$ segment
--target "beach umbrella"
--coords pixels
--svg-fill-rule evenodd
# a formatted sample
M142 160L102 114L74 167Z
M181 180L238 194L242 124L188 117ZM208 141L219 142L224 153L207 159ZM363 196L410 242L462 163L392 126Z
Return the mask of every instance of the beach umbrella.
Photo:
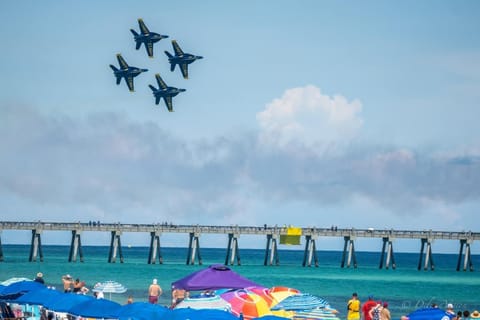
M274 305L278 303L288 297L292 295L298 294L301 292L297 289L292 288L288 287L280 286L276 286L271 288L267 291L269 296L270 296L274 299L274 303L271 304Z
M296 311L311 310L317 308L324 308L329 307L329 303L322 298L306 293L297 293L299 294L292 295L287 297L271 308L271 310L279 310Z
M239 318L231 313L226 311L221 310L209 309L200 309L202 310L187 308L182 309L175 309L171 310L170 316L167 320L206 320L204 319L213 320L239 320Z
M446 312L446 311L439 308L422 308L414 311L406 316L411 320L440 320L444 318L445 317L451 318Z
M175 306L175 309L187 308L198 309L209 309L222 310L230 312L231 310L231 305L226 301L216 294L215 296L204 296L187 298L182 301Z
M257 286L259 285L250 280L243 277L236 273L227 266L219 264L211 265L208 268L197 271L183 278L172 283L172 289L175 288L184 289L188 291L214 290L227 288L228 289L238 289L253 286Z
M140 320L163 319L168 319L170 315L171 310L165 307L155 304L144 302L137 302L128 304L121 307L118 312L118 319L123 320Z
M272 312L271 312L267 302L260 296L250 291L243 289L238 289L230 291L221 294L222 299L230 303L232 309L232 313L237 316L243 315L243 319L251 319L259 317L266 315L272 315Z
M273 296L268 293L270 289L263 287L249 287L244 289L246 289L246 290L254 293L259 296L264 300L266 301L268 306L271 307L277 304L278 302ZM280 309L282 310L274 310L273 312L271 308L271 313L275 316L281 317L284 318L290 318L293 316L293 312L286 310Z
M104 299L90 299L79 303L71 307L67 312L73 315L84 317L93 318L102 318L107 319L118 318L118 313L121 308L120 304L110 300Z
M14 278L10 278L2 282L0 282L0 285L7 286L13 283L23 281L33 281L33 280L28 278L22 277L12 277Z
M258 295L264 299L267 303L270 307L271 306L277 303L277 302L274 297L269 294L269 289L264 287L260 287L253 286L245 288L245 290L252 292Z
M257 318L253 318L253 320L284 320L287 318L283 317L282 317L274 315L264 315L266 316L262 316Z
M115 281L104 281L106 282L98 283L96 284L93 289L94 292L98 292L109 293L109 297L111 300L111 294L114 293L125 293L128 289L121 284Z
M18 282L14 282L10 284L1 289L0 294L0 299L8 300L11 299L15 299L19 296L25 293L46 288L46 286L38 282L30 281L20 281Z
M97 300L93 297L80 294L66 293L61 293L60 298L49 301L44 302L43 306L48 309L58 312L68 312L69 309L78 304L84 302L88 300Z
M293 317L296 319L317 319L333 320L337 320L341 319L337 316L338 312L337 310L328 308L317 308L313 309L304 311L295 311Z
M46 303L53 301L62 297L63 293L54 289L44 288L42 289L36 290L26 293L14 300L17 303L22 304L39 305L43 305Z

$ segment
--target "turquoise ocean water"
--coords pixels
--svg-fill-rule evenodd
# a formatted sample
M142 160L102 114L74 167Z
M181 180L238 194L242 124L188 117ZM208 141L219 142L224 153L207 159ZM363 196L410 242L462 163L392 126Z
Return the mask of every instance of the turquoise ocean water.
M318 251L320 267L302 267L303 250L279 250L280 266L264 266L264 249L240 249L242 266L230 266L234 271L265 287L280 286L292 287L321 297L330 302L332 306L340 311L340 317L345 318L346 303L353 292L357 292L362 302L371 294L378 300L388 301L394 320L420 307L427 306L434 302L443 307L448 303L453 303L456 310L480 310L480 271L456 272L457 254L434 254L435 271L417 271L419 253L395 253L396 269L378 269L380 256L378 252L356 252L358 268L340 268L341 252L335 251ZM224 263L226 249L201 248L202 265L186 265L187 248L162 248L163 264L147 265L148 247L123 247L124 262L107 263L109 248L105 246L83 246L85 262L68 262L69 246L43 246L44 262L28 262L30 245L3 245L4 261L0 263L0 281L13 277L22 277L33 278L37 272L42 272L48 285L61 287L61 276L67 273L86 282L87 286L91 288L96 282L115 280L125 285L129 290L123 294L112 294L111 299L123 304L131 294L135 301L147 301L147 289L153 278L157 278L165 292L159 302L167 306L170 302L170 287L171 283L211 264ZM480 255L472 256L474 267L480 270Z

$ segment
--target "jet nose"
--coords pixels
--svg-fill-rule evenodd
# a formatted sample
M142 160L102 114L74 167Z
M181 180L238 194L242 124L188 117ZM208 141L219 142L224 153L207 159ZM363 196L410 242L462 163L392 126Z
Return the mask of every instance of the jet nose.
M147 69L141 69L141 72L147 72L149 70Z
M197 59L203 59L203 56L197 56Z
M185 89L179 89L180 92L185 92L187 90Z

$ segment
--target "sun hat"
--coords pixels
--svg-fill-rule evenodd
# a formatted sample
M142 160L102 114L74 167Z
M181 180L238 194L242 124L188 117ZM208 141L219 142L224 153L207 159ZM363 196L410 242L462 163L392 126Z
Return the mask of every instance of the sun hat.
M474 311L470 314L470 318L474 318L476 319L480 318L480 312L476 310Z
M153 279L153 284L157 284L157 279Z
M39 278L43 277L43 273L42 272L38 272L37 274L37 278L38 276Z
M447 309L453 309L453 304L449 303L448 305L447 303Z

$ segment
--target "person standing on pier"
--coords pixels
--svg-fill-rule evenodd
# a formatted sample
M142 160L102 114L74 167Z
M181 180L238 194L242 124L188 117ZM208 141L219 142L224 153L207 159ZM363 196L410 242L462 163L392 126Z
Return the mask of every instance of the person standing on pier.
M158 302L158 300L162 293L162 290L160 286L158 285L157 280L158 279L153 279L152 283L149 287L148 294L149 292L149 302L153 304L159 303Z

